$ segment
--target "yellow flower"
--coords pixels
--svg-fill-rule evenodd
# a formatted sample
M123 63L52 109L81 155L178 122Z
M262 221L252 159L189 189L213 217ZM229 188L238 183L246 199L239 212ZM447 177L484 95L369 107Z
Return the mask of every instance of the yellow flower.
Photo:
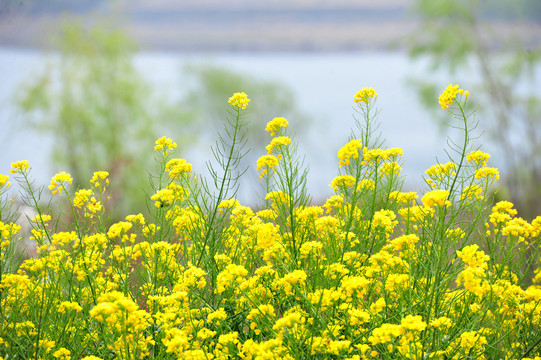
M366 103L370 102L371 99L377 97L377 94L373 88L363 88L355 94L354 101L355 103L359 103L361 102Z
M70 354L72 353L68 350L64 348L60 348L60 349L53 353L53 356L58 359L63 360L69 360L71 359Z
M274 119L269 122L266 126L265 131L270 132L271 132L271 136L273 136L278 132L280 131L280 128L284 128L288 127L288 122L285 118L281 117L275 117Z
M221 323L221 320L225 320L227 318L227 314L224 309L225 308L220 308L215 311L211 313L207 316L207 321L210 323L214 323L218 325Z
M461 347L465 350L469 350L475 347L475 348L479 348L483 345L487 343L487 341L485 337L480 335L477 331L472 331L468 332L465 332L460 335L460 343Z
M445 164L436 164L432 166L424 172L429 176L429 177L435 180L439 180L444 177L447 176L454 176L455 174L454 170L457 168L457 164L453 162L448 162Z
M349 187L353 187L355 184L355 179L353 176L349 175L341 175L334 178L329 186L334 188L335 191L338 191L339 188Z
M465 95L466 98L469 97L469 92L462 89L459 89L459 85L454 85L450 84L440 96L439 99L439 103L442 108L443 109L447 109L451 105L452 105L457 96L457 94L464 95Z
M90 182L94 187L98 187L99 186L101 181L105 180L105 184L108 185L109 183L109 178L108 180L109 173L106 171L97 171L95 172L94 172Z
M369 149L365 148L364 151L363 160L368 163L374 162L377 163L390 159L394 159L398 156L403 155L403 149L399 148L379 149L380 148L374 149Z
M391 175L389 174L397 175L399 174L402 169L402 168L398 162L393 162L395 161L392 162L383 164L381 167L380 171L385 175Z
M475 172L475 178L479 179L492 177L494 181L498 180L499 178L499 172L497 168L489 167L484 166Z
M167 153L167 150L171 150L177 147L177 145L172 139L168 138L165 136L162 137L156 140L154 150L159 150L164 149L164 157Z
M218 274L217 281L217 293L221 293L225 291L230 288L236 288L245 281L245 278L248 274L248 272L242 265L230 264L223 271Z
M108 238L112 239L118 237L127 233L132 227L132 223L128 222L121 221L112 225L111 225L107 233Z
M409 202L414 203L414 202L418 197L417 193L413 192L404 192L394 191L389 194L389 199L393 199L397 202L399 203L406 204Z
M18 172L22 173L27 171L29 167L29 162L25 160L21 160L23 161L18 161L14 163L11 164L12 169L9 171L13 174L17 173Z
M291 328L298 324L304 324L306 320L301 312L293 311L286 314L281 318L277 320L273 326L273 330L279 330L283 331L288 328Z
M270 145L266 146L267 152L268 150L267 154L271 154L276 147L281 146L286 146L291 143L292 140L289 137L285 136L281 136L272 139Z
M421 200L424 206L429 208L435 206L451 206L451 202L447 199L449 195L449 191L445 190L434 190L429 192L428 192L423 196Z
M229 98L228 103L232 105L233 106L237 106L238 108L245 109L250 101L251 101L244 92L239 92L241 93L234 93L232 97Z
M44 340L39 340L39 346L45 350L47 354L48 353L49 353L51 349L55 346L55 342L56 341L43 339Z
M475 184L472 185L468 186L467 186L463 189L460 198L460 200L477 198L478 199L482 199L484 198L483 193L483 189L479 186Z
M262 249L267 249L274 245L278 241L279 237L278 231L278 227L271 223L266 223L264 224L256 225L257 231L257 245Z
M92 190L88 189L81 189L75 193L75 197L74 198L73 203L75 207L80 208L84 206L89 199L92 194Z
M21 226L14 223L8 223L4 224L1 220L0 223L0 236L7 239L12 237L17 234L20 230Z
M475 150L477 151L473 151L466 155L466 158L467 162L472 162L478 164L482 163L484 167L486 164L491 155L487 153L485 153L479 150Z
M5 187L9 187L11 185L9 181L8 183L9 177L10 176L6 175L0 174L0 187L1 187L5 185L7 186Z
M277 284L281 286L287 295L291 295L293 290L293 285L298 283L298 286L304 286L307 276L306 272L303 270L295 270L289 273L288 273L281 279L277 281Z
M401 320L401 326L405 329L416 331L423 331L427 326L426 322L422 321L422 316L418 316L408 315L406 317Z
M468 267L477 268L477 267L487 269L488 267L486 262L491 258L483 252L485 251L479 250L477 243L472 245L466 246L461 250L456 251L458 257L462 259L463 262L467 264Z
M82 308L78 303L74 302L69 302L65 301L67 302L62 302L58 307L58 312L64 314L68 311L73 310L77 311L75 312L79 312L83 309Z
M218 206L218 207L221 213L225 209L233 209L233 208L241 206L240 202L236 199L235 198L232 198L228 199L222 200Z
M55 175L54 175L49 186L49 189L52 190L52 194L61 193L62 191L65 187L64 183L66 182L71 185L72 181L71 175L65 172L61 172Z
M261 170L261 173L260 178L261 178L271 169L275 171L274 168L278 165L279 161L278 158L272 155L262 155L257 161L257 171Z
M326 209L326 213L330 214L333 209L337 209L342 208L344 200L340 195L333 195L327 199L324 205L325 209Z
M187 162L185 159L171 159L166 165L165 171L169 173L169 178L174 179L179 179L182 174L188 173L192 171L192 164Z
M102 204L93 197L91 197L90 201L88 204L88 209L92 214L96 214L96 213L101 211L103 208ZM93 216L88 214L84 216Z
M360 139L355 139L350 141L345 145L338 151L339 165L341 167L344 165L349 165L351 159L355 159L359 158L359 148L361 151L363 147Z
M449 329L453 324L452 320L450 318L443 316L433 320L432 321L430 324L431 327L435 328L439 328L441 327Z
M402 335L404 333L404 329L400 325L384 323L381 327L376 328L372 331L372 335L368 339L372 345L377 345L377 344L390 342L392 339Z
M171 205L175 199L174 194L172 189L167 188L159 190L156 194L155 194L151 196L151 200L155 200L155 206L158 208Z

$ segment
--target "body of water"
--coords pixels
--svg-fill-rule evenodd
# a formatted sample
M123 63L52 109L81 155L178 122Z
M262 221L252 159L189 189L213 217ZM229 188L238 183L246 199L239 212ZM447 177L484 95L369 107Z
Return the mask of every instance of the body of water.
M422 188L422 173L435 162L437 157L445 161L445 139L427 112L421 108L415 93L407 83L407 78L422 75L423 68L420 64L411 62L405 53L292 54L238 54L209 56L168 53L138 53L134 60L136 67L148 81L163 93L182 94L182 80L181 69L184 64L203 62L222 66L247 75L254 79L274 80L283 83L293 90L300 109L309 116L309 124L301 129L295 127L295 119L289 119L292 129L298 134L301 149L306 152L306 162L310 168L309 189L315 198L321 198L330 194L331 190L328 185L337 173L337 151L347 140L354 123L353 96L362 87L373 87L378 93L379 118L386 147L400 147L404 149L404 172L406 176L406 188L416 190ZM44 65L56 59L38 52L9 49L0 49L0 123L2 129L0 159L0 173L9 173L10 162L25 159L30 160L37 183L46 185L55 172L50 165L51 140L21 126L21 115L17 113L12 100L16 90L24 83L41 72ZM205 169L201 159L187 159L197 168ZM176 134L166 134L174 139ZM451 79L442 83L456 82ZM468 84L460 84L466 89Z

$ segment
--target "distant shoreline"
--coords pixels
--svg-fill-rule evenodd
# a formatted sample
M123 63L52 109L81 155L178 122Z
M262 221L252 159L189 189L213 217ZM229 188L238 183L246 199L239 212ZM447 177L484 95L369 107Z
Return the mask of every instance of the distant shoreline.
M199 53L206 52L251 52L255 53L278 52L307 52L311 53L340 52L383 51L405 49L405 38L415 30L417 23L408 12L407 4L389 1L384 5L354 5L350 2L335 7L290 5L268 6L250 4L250 7L242 7L236 2L237 7L213 6L206 4L189 6L184 3L162 0L156 3L143 1L130 7L113 10L105 7L98 13L85 12L62 14L55 12L15 12L0 14L0 46L21 48L51 48L52 39L57 35L61 24L68 21L78 21L90 25L96 24L100 18L109 18L114 26L124 30L128 36L134 40L140 51L166 51ZM533 22L500 22L492 28L503 40L510 34L522 39L533 49L541 48L541 24ZM495 49L501 44L494 44Z

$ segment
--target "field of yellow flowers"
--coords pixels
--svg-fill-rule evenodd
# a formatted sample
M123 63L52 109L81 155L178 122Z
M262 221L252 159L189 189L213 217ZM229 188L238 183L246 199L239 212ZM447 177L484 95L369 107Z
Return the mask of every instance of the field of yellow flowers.
M364 88L353 97L359 117L347 143L338 152L338 174L329 184L335 191L322 206L313 206L306 190L306 174L295 141L288 134L288 120L277 117L265 127L271 138L266 153L256 162L265 196L256 210L245 206L235 199L244 154L246 116L250 101L244 92L232 95L224 128L213 150L215 161L209 164L210 178L198 177L188 161L174 157L176 142L164 136L156 141L157 171L153 173L154 193L148 195L151 215L129 214L125 220L107 225L108 172L96 171L87 188L72 189L70 173L55 174L49 187L54 199L50 206L42 207L43 189L34 188L28 161L13 162L10 176L0 174L0 359L12 359L204 359L541 359L541 293L540 248L541 216L529 223L518 216L510 202L491 203L492 186L499 176L498 169L488 166L489 155L474 147L475 116L468 105L469 93L451 84L438 99L443 111L448 111L450 125L461 130L462 138L449 141L448 159L425 171L426 192L402 192L401 148L384 148L377 135L377 94L372 88ZM17 243L22 240L10 209L7 188L16 181L26 202L35 207L38 215L29 220L38 256L17 263Z

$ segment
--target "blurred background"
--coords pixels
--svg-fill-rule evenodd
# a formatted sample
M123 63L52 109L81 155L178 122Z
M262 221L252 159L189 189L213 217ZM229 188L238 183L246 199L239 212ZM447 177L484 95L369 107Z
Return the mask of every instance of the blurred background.
M450 82L470 90L472 102L479 104L476 146L492 154L491 165L500 167L499 196L513 201L525 219L541 214L541 0L457 0L270 0L258 2L246 0L143 0L121 1L91 0L0 0L0 173L8 174L11 162L29 159L37 185L48 185L51 176L60 171L69 171L75 179L74 188L86 186L94 170L107 170L111 175L111 206L114 218L145 209L145 193L151 193L147 171L155 166L152 147L156 138L166 135L179 143L179 157L186 157L197 173L205 173L205 161L211 158L210 146L216 141L232 92L244 91L251 97L249 143L252 151L245 161L250 167L238 197L245 205L253 205L254 194L260 192L254 164L270 140L263 127L275 116L287 117L309 169L308 188L317 204L332 192L328 185L337 173L337 151L347 140L354 123L353 95L364 86L377 90L380 127L387 146L404 148L405 190L424 190L423 171L437 162L447 162L445 139L452 134L445 125L447 112L437 108L438 96Z

